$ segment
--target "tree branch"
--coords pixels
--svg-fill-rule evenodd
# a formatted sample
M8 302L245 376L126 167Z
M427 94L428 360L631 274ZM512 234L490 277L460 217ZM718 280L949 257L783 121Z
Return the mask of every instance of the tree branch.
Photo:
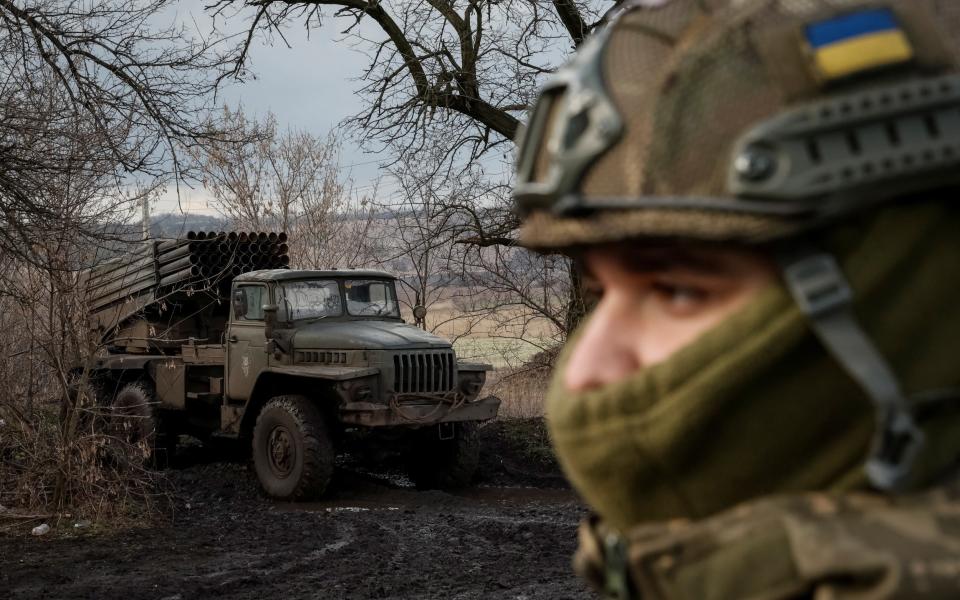
M573 41L575 46L579 47L590 32L590 29L583 19L577 6L574 0L551 0L560 19Z

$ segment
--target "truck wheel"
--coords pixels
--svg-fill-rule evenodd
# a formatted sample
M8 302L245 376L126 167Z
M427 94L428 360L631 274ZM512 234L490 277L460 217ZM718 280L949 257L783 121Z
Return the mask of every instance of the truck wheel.
M258 416L253 434L253 454L255 470L263 488L270 497L286 500L301 500L317 498L324 493L332 477L335 453L326 422L319 408L306 397L291 395L275 397L269 401Z
M177 436L165 429L157 408L157 402L150 384L140 381L127 384L116 394L111 405L108 429L111 436L127 444L144 449L146 462L157 468L164 468L168 466L176 450Z
M437 427L430 427L414 432L406 450L406 468L409 475L419 489L456 489L468 486L471 482L479 462L479 441L476 422L460 422L454 424L454 434L452 439L441 439Z

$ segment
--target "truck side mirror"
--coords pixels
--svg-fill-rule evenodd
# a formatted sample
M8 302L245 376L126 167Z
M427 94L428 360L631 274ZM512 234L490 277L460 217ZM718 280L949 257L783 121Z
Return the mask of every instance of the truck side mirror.
M264 328L265 338L268 340L272 340L274 336L274 331L277 324L277 315L279 307L275 304L267 304L262 307L265 327Z
M232 299L233 304L234 318L243 318L247 312L247 300L246 295L243 289L238 289L234 291Z

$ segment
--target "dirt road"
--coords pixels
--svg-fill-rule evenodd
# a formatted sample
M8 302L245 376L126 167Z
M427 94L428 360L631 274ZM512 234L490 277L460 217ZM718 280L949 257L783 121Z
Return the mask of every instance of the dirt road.
M416 490L391 475L345 466L338 471L333 494L323 502L311 504L281 504L262 498L251 471L243 464L219 463L194 465L171 473L178 507L172 524L107 534L64 536L65 525L46 537L0 536L0 597L15 599L62 598L188 600L204 598L264 599L269 598L343 598L578 599L594 598L570 572L569 561L575 545L575 526L585 512L575 495L548 472L527 476L494 458L485 461L479 486L459 494Z

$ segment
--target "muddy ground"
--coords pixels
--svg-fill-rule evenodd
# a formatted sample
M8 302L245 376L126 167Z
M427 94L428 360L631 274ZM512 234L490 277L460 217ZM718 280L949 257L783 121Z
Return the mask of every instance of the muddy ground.
M276 503L261 496L254 474L244 462L211 462L207 451L198 451L168 473L175 494L173 519L153 527L104 532L95 524L77 529L67 520L47 536L33 537L16 530L0 535L0 597L12 599L56 598L190 600L204 598L264 599L269 598L585 599L593 597L570 572L570 558L575 546L575 526L586 511L538 444L509 424L493 423L481 430L485 453L475 488L460 492L418 491L391 466L346 458L338 469L331 494L322 502L307 504Z

